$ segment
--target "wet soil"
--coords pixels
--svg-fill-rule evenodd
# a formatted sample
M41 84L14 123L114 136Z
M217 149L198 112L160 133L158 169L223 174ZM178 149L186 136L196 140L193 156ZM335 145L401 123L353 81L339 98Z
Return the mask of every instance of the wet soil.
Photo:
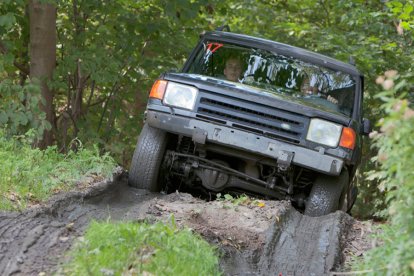
M171 221L172 215L178 225L188 227L219 248L221 255L221 267L225 275L328 275L333 271L344 270L351 257L359 257L373 245L368 235L370 231L370 223L360 223L341 211L319 218L304 217L285 201L262 201L258 204L237 205L226 201L216 201L206 202L188 194L178 193L164 195L131 188L127 186L127 177L125 173L120 172L115 175L113 180L96 183L80 191L61 194L56 196L43 205L35 207L20 213L0 212L0 275L28 275L51 274L58 269L59 263L65 261L65 254L77 237L81 236L89 223L93 220L134 221L148 220L153 221Z

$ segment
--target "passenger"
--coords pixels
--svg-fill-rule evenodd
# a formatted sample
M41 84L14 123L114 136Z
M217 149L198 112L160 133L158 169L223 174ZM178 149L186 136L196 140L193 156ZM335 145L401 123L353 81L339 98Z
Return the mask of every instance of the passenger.
M318 95L319 91L317 87L315 86L311 86L310 83L310 79L307 77L305 77L302 83L300 88L301 92L305 95Z
M234 56L230 56L226 61L225 63L224 74L227 80L235 82L239 82L243 69L242 62L239 58Z

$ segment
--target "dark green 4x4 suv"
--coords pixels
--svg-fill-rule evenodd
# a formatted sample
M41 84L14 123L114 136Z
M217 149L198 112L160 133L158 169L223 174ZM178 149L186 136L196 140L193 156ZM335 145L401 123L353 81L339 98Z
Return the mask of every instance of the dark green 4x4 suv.
M251 194L278 199L289 199L298 209L311 216L321 216L337 210L350 211L357 193L352 181L361 156L362 136L370 131L369 121L362 118L363 77L355 67L331 58L299 48L263 39L227 32L214 31L204 34L188 59L180 73L164 73L155 83L150 93L145 118L145 123L137 143L129 174L129 185L156 191L175 185L193 188L207 194L227 192Z

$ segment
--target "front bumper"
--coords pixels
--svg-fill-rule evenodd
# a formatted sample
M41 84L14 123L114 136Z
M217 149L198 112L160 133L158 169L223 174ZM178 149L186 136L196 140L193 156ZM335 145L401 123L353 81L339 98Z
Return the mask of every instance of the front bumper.
M331 175L339 175L345 162L340 158L328 155L323 151L317 151L283 142L252 133L235 129L225 126L186 117L156 111L148 110L146 116L146 121L150 126L161 129L171 133L180 134L193 138L193 140L199 143L214 143L234 148L245 150L249 152L258 154L278 160L285 159L287 155L291 156L291 161L293 164Z

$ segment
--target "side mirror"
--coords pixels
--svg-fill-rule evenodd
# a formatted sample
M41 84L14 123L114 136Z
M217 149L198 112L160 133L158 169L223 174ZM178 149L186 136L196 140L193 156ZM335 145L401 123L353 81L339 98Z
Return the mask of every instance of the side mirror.
M365 118L363 118L362 125L362 134L367 136L372 130L371 124L369 119Z

